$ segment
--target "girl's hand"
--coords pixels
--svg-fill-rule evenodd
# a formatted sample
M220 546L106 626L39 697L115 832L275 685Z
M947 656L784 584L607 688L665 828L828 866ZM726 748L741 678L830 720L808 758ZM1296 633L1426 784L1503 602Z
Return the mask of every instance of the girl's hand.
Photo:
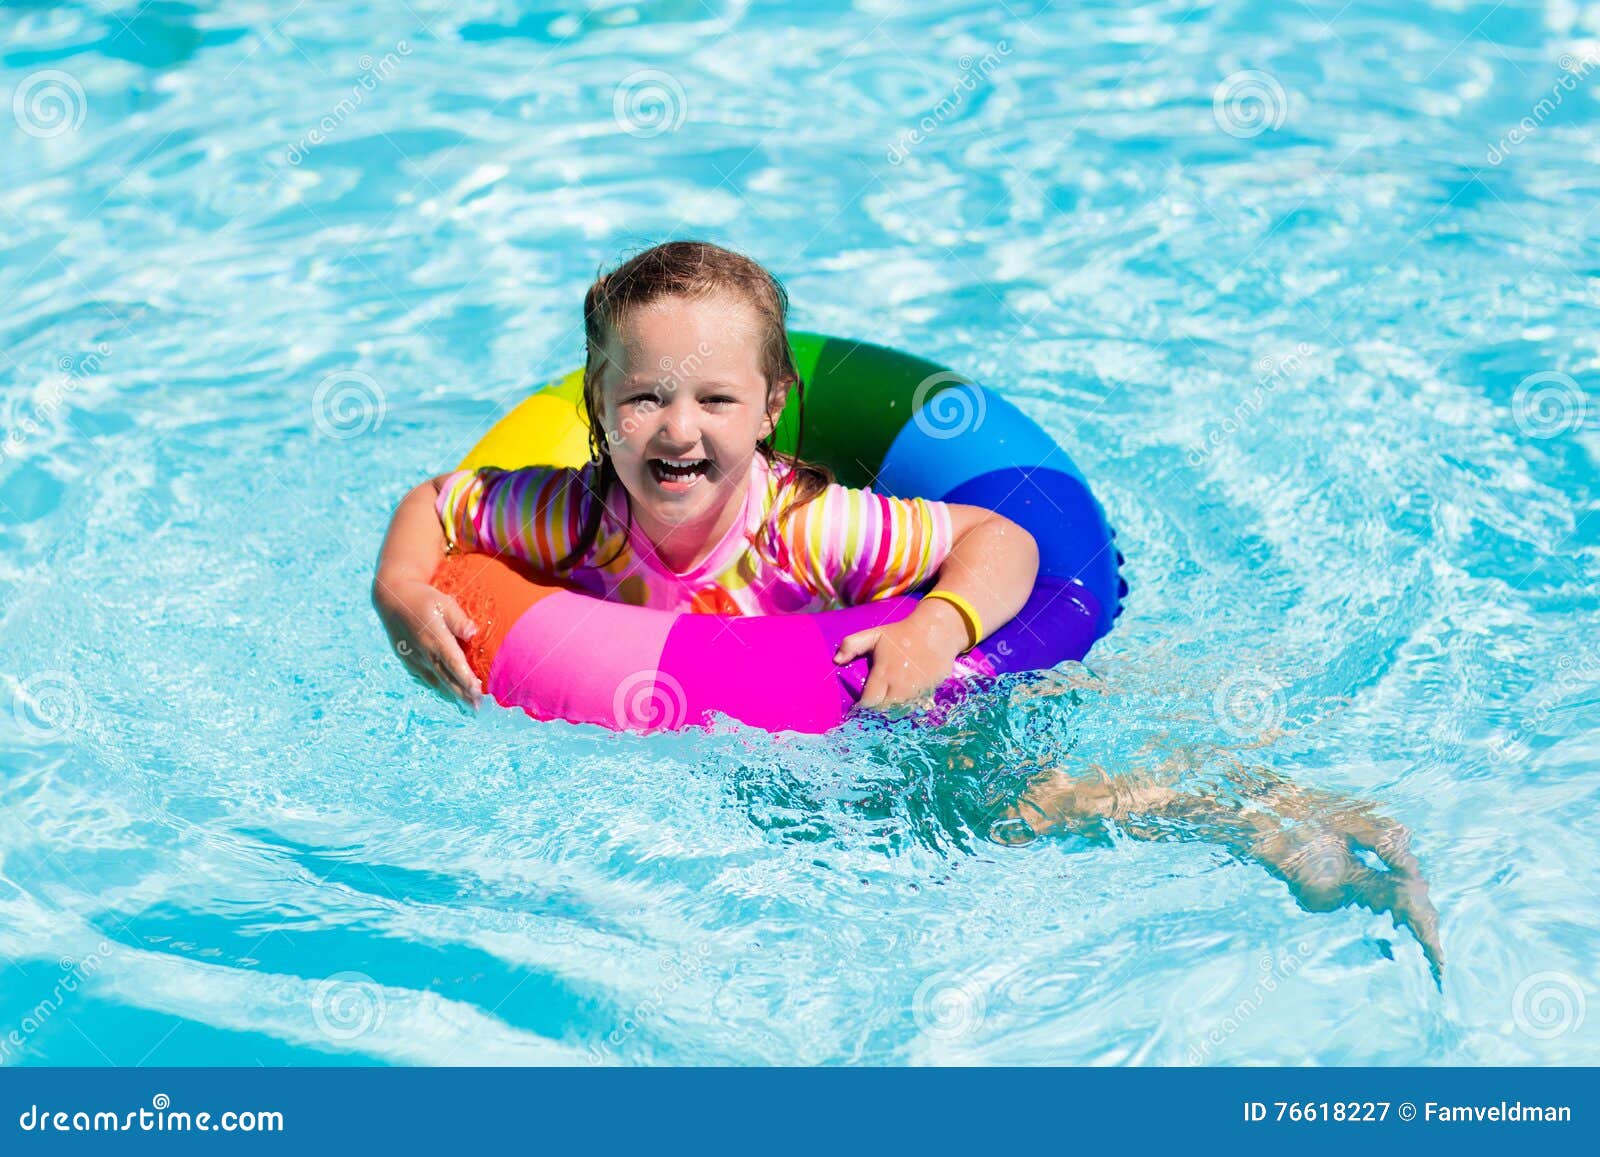
M841 665L870 654L870 672L859 701L861 707L876 708L922 700L953 674L955 660L968 643L967 628L958 611L942 600L925 600L905 619L844 637L833 659Z
M412 580L391 584L380 582L374 588L374 604L397 653L411 673L434 689L476 708L482 697L476 676L469 666L460 642L472 637L478 629L453 598L420 581Z

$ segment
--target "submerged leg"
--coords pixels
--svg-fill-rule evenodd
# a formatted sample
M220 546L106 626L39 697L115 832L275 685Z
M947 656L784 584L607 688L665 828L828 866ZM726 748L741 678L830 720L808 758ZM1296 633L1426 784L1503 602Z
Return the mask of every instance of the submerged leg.
M1372 805L1301 787L1271 772L1234 765L1224 776L1241 798L1232 800L1163 781L1167 776L1110 776L1097 769L1075 776L1053 767L1035 775L1016 802L998 813L989 837L1000 843L1021 843L1055 831L1094 836L1110 821L1130 837L1147 840L1200 839L1224 846L1242 858L1255 861L1288 885L1292 894L1308 911L1329 911L1348 904L1391 915L1398 927L1408 928L1420 944L1436 981L1442 976L1443 961L1438 918L1403 826L1374 812ZM1363 860L1366 852L1383 864L1382 870Z

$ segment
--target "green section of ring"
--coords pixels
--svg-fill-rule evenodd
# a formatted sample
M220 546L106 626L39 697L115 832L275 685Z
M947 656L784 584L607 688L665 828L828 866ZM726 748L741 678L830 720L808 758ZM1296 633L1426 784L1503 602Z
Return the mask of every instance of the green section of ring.
M790 341L798 372L805 385L805 426L799 448L806 459L829 465L840 483L857 488L872 485L896 436L913 415L918 387L929 381L920 401L924 407L940 393L966 380L934 362L875 344L800 331L790 331ZM780 451L796 453L800 394L792 390L777 429L775 444ZM547 384L534 392L554 396L571 403L584 423L581 375L573 374Z
M874 483L892 443L913 414L916 400L924 407L940 393L966 380L931 361L875 344L791 330L790 338L799 373L806 384L802 457L827 464L844 486L867 487ZM792 453L799 395L791 395L778 431L777 448ZM930 381L920 400L914 397L924 381Z

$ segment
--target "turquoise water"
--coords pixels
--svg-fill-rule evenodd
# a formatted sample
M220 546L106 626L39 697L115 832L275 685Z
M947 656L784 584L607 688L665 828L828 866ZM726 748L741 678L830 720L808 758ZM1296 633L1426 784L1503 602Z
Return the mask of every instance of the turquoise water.
M1591 6L1503 4L808 5L802 12L690 1L588 6L130 3L0 6L0 958L0 1057L7 1063L1593 1063L1600 1060L1597 990L1600 468L1600 23ZM596 267L665 236L703 236L751 252L787 280L799 325L911 349L998 387L1065 444L1101 490L1125 550L1133 594L1113 636L1047 684L1009 685L946 730L868 720L816 739L739 730L639 738L492 711L462 716L403 677L366 602L372 564L390 508L415 480L451 465L499 411L581 357L578 302ZM1363 810L1407 828L1438 917L1446 967L1436 983L1414 935L1361 905L1305 903L1229 834L1230 816L1261 815L1262 790L1316 800L1292 829L1312 840ZM1131 800L1152 783L1206 806L1073 822L1025 842L994 828L1022 767Z

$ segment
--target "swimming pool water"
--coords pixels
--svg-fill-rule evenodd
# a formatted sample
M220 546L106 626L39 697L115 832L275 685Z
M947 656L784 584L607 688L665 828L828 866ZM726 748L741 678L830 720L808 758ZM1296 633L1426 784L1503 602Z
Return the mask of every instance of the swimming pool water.
M678 0L623 5L35 3L0 8L0 896L0 1055L6 1063L1593 1063L1600 1059L1595 832L1600 756L1600 327L1600 18L1593 5L1294 3L748 5ZM405 679L366 601L372 564L391 507L414 481L450 466L504 407L581 357L578 303L596 268L666 236L703 236L752 253L787 281L798 325L910 349L998 387L1067 446L1108 504L1133 590L1116 631L1044 695L1004 686L975 725L981 757L963 766L951 731L860 721L828 737L771 736L738 728L638 738L487 710L467 718ZM1437 985L1411 935L1358 906L1309 912L1264 868L1182 823L1161 840L1069 831L1013 846L986 829L994 784L1033 758L1085 782L1162 780L1243 808L1223 784L1283 777L1406 825L1439 912L1446 967Z

